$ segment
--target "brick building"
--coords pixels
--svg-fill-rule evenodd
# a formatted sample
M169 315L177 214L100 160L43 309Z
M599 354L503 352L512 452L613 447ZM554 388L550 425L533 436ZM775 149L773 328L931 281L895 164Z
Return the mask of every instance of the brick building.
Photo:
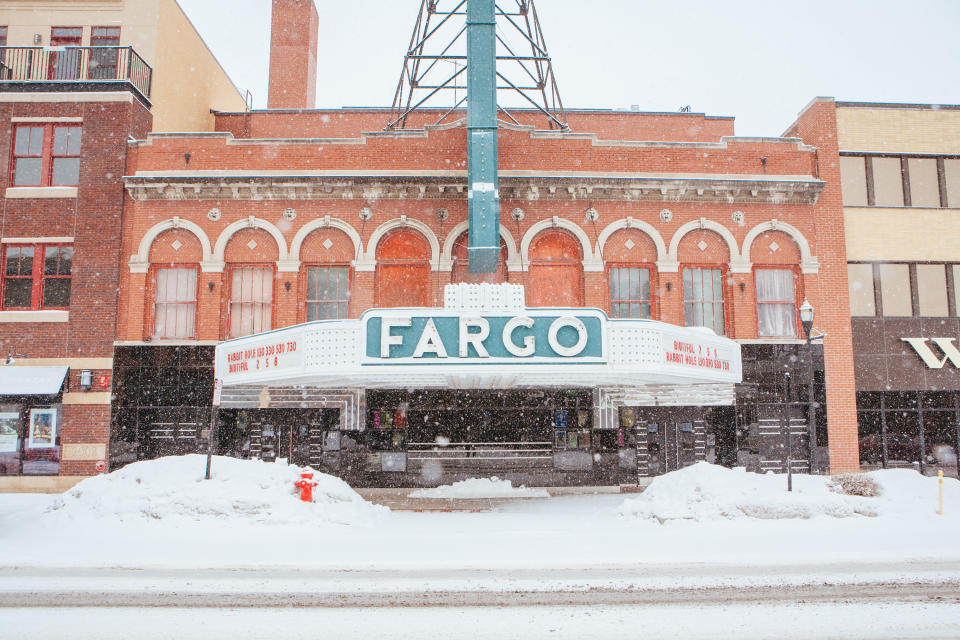
M199 450L208 434L215 346L225 341L314 321L369 320L373 309L444 307L446 285L462 282L523 284L525 308L599 309L612 319L649 319L675 326L704 326L739 343L744 380L720 400L710 400L695 386L639 391L556 378L554 384L457 382L463 389L408 385L404 377L371 383L260 384L233 391L220 414L219 449L242 455L276 455L324 465L361 483L425 483L423 454L439 438L461 453L458 473L482 472L473 452L514 440L545 443L545 459L557 460L557 430L586 432L583 438L562 443L594 461L563 475L547 463L539 482L614 482L707 459L763 470L785 468L787 456L783 416L789 415L792 467L795 471L846 471L858 469L857 420L838 151L828 135L834 105L815 102L785 138L735 137L732 118L690 113L566 110L570 132L553 129L542 113L524 112L524 124L499 123L500 259L495 272L479 278L468 267L467 126L456 109L438 126L436 109L413 112L405 129L386 129L390 109L313 110L303 96L279 110L216 113L213 134L154 134L131 145L126 187L111 459L114 464L167 453ZM816 309L815 327L827 337L808 346L797 311L805 299ZM271 75L271 95L291 96L308 79L290 73ZM487 467L530 482L531 460L522 468ZM403 454L403 474L387 474L386 454ZM443 434L427 428L399 432L414 424L445 424ZM284 10L315 12L311 3L286 3ZM542 425L529 434L513 429L523 420ZM357 455L350 461L339 445L346 437ZM309 53L309 33L295 37ZM311 15L284 24L313 24Z
M155 126L203 130L212 127L211 107L243 109L244 102L173 0L57 3L14 0L0 8L0 254L3 264L0 298L0 433L0 490L63 490L107 462L122 223L128 139L144 139Z
M956 475L956 453L960 448L959 355L955 347L960 330L958 323L958 236L960 225L953 217L960 206L960 107L953 105L858 103L816 99L799 118L798 127L806 127L822 113L817 139L835 139L842 185L852 321L854 378L857 394L860 460L865 467L910 466L929 474L941 469L948 475Z

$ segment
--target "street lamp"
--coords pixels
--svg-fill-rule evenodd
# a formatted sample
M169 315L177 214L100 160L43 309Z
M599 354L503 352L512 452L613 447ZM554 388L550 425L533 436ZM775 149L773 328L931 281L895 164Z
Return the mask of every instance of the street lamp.
M806 349L808 369L807 373L808 383L808 428L809 450L809 468L811 475L819 472L816 453L816 427L814 389L814 374L812 340L823 336L811 336L814 318L814 307L805 299L799 310L800 320L806 339Z

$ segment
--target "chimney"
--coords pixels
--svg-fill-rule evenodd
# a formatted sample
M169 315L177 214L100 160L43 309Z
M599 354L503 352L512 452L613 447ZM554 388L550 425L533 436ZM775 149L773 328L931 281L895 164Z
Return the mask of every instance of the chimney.
M318 33L319 22L318 13L313 0L272 0L272 14L268 109L311 109L315 107Z

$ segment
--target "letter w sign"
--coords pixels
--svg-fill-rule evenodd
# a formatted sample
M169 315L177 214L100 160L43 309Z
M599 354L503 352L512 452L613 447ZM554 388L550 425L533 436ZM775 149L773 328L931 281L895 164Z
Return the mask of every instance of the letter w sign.
M953 344L954 338L934 338L928 339L940 348L944 355L942 359L938 358L927 344L927 338L901 338L901 340L908 343L917 353L929 368L936 369L941 369L949 359L954 367L960 368L960 350Z

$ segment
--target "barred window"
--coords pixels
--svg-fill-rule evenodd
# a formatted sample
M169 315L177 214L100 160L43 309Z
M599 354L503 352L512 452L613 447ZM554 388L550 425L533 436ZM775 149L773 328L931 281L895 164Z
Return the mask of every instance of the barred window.
M235 338L270 330L272 326L272 306L274 273L271 267L236 267L231 270L231 283L229 316L230 320L230 337Z
M197 270L192 267L177 267L175 268L159 268L156 273L156 295L154 325L154 337L160 339L191 339L195 337L195 326L197 294Z

